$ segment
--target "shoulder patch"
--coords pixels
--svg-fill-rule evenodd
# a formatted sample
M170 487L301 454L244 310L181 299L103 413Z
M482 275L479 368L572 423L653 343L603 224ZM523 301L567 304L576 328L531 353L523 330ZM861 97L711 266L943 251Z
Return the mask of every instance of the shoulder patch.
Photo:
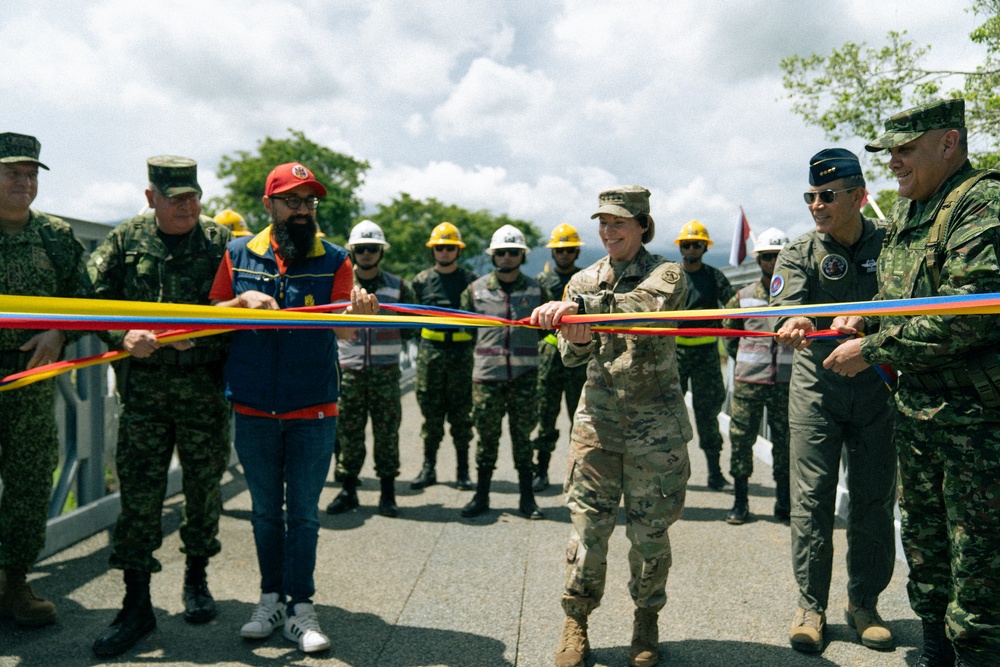
M779 273L775 273L772 278L770 285L769 293L772 298L777 296L782 292L785 285L785 279L783 275Z

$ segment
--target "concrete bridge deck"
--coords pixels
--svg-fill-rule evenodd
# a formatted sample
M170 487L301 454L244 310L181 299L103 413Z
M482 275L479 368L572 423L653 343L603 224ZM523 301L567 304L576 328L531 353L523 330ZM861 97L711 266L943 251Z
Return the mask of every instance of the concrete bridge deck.
M179 549L180 498L171 499L164 511L165 541L158 555L165 569L153 577L153 600L159 627L132 651L106 664L91 656L90 643L115 616L124 591L120 572L107 570L108 530L40 562L34 574L36 589L59 604L59 621L49 628L23 629L0 619L0 666L154 665L296 665L417 667L550 666L563 619L559 604L569 523L560 488L554 487L538 498L547 518L533 523L517 515L516 475L511 464L509 442L503 441L489 514L474 520L461 520L459 510L472 494L453 489L454 454L446 440L437 472L444 483L417 493L407 486L420 467L419 413L412 392L404 396L404 426L401 433L402 475L397 485L401 516L389 520L374 513L379 491L368 458L359 510L335 518L321 513L316 602L321 623L333 643L328 652L305 656L278 632L258 644L242 640L237 632L256 606L259 581L249 520L250 498L237 466L224 480L226 499L221 526L222 553L209 566L209 584L220 606L217 620L199 627L184 623L180 595L184 558ZM921 626L906 602L906 567L901 561L879 607L898 639L895 651L880 653L862 647L841 616L846 602L845 546L843 526L836 531L836 556L825 652L814 657L797 653L788 646L787 631L798 599L789 561L789 528L770 517L773 491L769 468L758 460L751 484L751 508L758 520L737 528L724 523L733 496L707 490L704 459L696 445L691 445L693 474L682 519L672 529L674 564L668 584L669 603L660 617L662 664L680 667L761 665L778 666L902 666L916 663ZM632 604L627 592L627 542L623 527L613 535L606 598L591 619L592 665L622 667L630 638ZM564 437L552 467L554 481L563 478L566 443ZM320 499L324 507L338 491L331 481Z

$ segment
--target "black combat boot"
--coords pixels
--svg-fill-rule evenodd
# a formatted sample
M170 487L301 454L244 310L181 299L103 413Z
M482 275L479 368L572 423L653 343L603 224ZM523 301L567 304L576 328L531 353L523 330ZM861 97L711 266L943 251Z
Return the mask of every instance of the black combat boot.
M483 514L489 510L489 494L493 470L478 469L478 477L476 491L474 497L469 503L465 505L461 511L461 516L468 518L475 517Z
M719 453L706 453L708 468L708 475L707 486L711 489L718 491L725 489L729 484L729 482L722 473L719 461L720 457Z
M972 652L967 648L956 647L954 650L955 654L955 667L995 667L997 663L995 661L996 655L994 654L992 658L988 656L985 657Z
M326 512L329 514L340 514L359 507L359 502L356 490L358 486L358 479L356 475L345 475L343 481L343 486L341 491L332 502L327 505Z
M946 634L944 619L933 621L922 620L922 625L924 641L922 651L915 667L952 667L956 664L954 649Z
M380 515L388 517L394 517L398 516L398 508L395 501L394 482L394 477L380 477L381 489L381 493L377 511Z
M437 483L435 467L436 465L436 452L432 453L425 448L425 454L423 466L419 474L410 484L410 488L414 490L419 490L428 487Z
M109 657L116 656L128 650L156 627L156 620L152 609L150 595L150 573L133 570L125 570L124 575L126 592L122 608L109 628L102 633L93 644L93 653L99 657Z
M774 516L781 521L786 522L790 521L790 503L789 480L785 480L776 482L774 512Z
M546 490L549 485L548 468L551 457L551 452L547 451L539 451L537 457L537 462L534 477L532 481L532 490L535 492L542 492Z
M519 503L519 510L522 515L530 519L535 520L543 519L544 515L536 504L532 488L532 468L518 469L519 481L519 490L520 494Z
M188 555L186 561L186 567L183 591L183 599L185 610L183 615L186 622L193 624L200 624L212 620L217 614L216 604L208 588L206 577L207 557L193 556Z
M748 495L748 478L744 477L738 477L734 479L735 498L733 507L727 517L726 522L732 525L740 525L746 523L749 518Z
M475 488L469 476L469 464L468 447L467 443L464 447L456 446L456 487L461 490L471 490Z

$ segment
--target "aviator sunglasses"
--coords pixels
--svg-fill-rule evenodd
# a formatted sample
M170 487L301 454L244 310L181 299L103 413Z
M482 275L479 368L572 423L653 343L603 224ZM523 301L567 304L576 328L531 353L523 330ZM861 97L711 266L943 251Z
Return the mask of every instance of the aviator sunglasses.
M849 192L858 188L846 188L848 189L835 190L829 189L817 192L812 192L812 191L803 193L804 200L808 205L812 205L818 196L821 202L827 204L833 203L839 193Z

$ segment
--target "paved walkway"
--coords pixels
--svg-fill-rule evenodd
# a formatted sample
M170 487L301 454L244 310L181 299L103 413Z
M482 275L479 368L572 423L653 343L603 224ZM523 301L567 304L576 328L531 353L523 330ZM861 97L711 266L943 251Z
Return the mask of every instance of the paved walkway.
M57 625L35 631L18 628L10 620L0 620L0 666L70 666L99 664L178 665L312 665L371 667L551 665L562 621L559 602L569 524L560 489L554 488L539 497L546 520L531 522L517 515L516 478L507 441L503 443L489 514L472 521L459 518L459 510L472 494L453 489L454 454L446 443L437 472L444 483L416 493L407 486L420 467L419 413L412 392L404 396L403 473L397 485L401 516L391 520L375 514L379 486L367 462L359 510L335 518L322 513L316 598L320 621L334 644L328 652L305 657L277 631L269 640L250 644L237 634L256 606L259 581L249 520L250 499L238 470L224 478L226 501L221 526L222 554L209 565L210 587L219 604L219 618L203 627L184 623L180 595L184 557L178 550L179 500L172 500L164 511L165 541L158 554L164 570L153 577L153 600L159 628L131 652L108 663L98 663L89 650L93 640L113 618L124 594L120 572L107 570L108 533L101 533L40 563L35 573L37 590L58 602L60 616ZM772 666L902 666L916 663L921 625L906 604L904 564L900 563L879 607L899 640L896 650L882 654L863 648L844 622L841 609L846 605L843 526L836 531L837 549L825 651L816 657L791 651L786 633L798 599L789 563L789 528L770 517L773 491L769 468L759 462L751 484L751 509L760 518L739 528L723 523L733 496L707 490L704 458L695 444L691 446L693 474L683 517L671 531L675 561L668 584L669 603L660 617L662 664L680 667L763 665ZM627 543L623 527L613 535L606 598L591 618L592 665L623 667L631 630L632 604L627 592ZM552 465L555 480L564 476L565 437ZM330 483L320 499L323 508L337 492L337 485Z

